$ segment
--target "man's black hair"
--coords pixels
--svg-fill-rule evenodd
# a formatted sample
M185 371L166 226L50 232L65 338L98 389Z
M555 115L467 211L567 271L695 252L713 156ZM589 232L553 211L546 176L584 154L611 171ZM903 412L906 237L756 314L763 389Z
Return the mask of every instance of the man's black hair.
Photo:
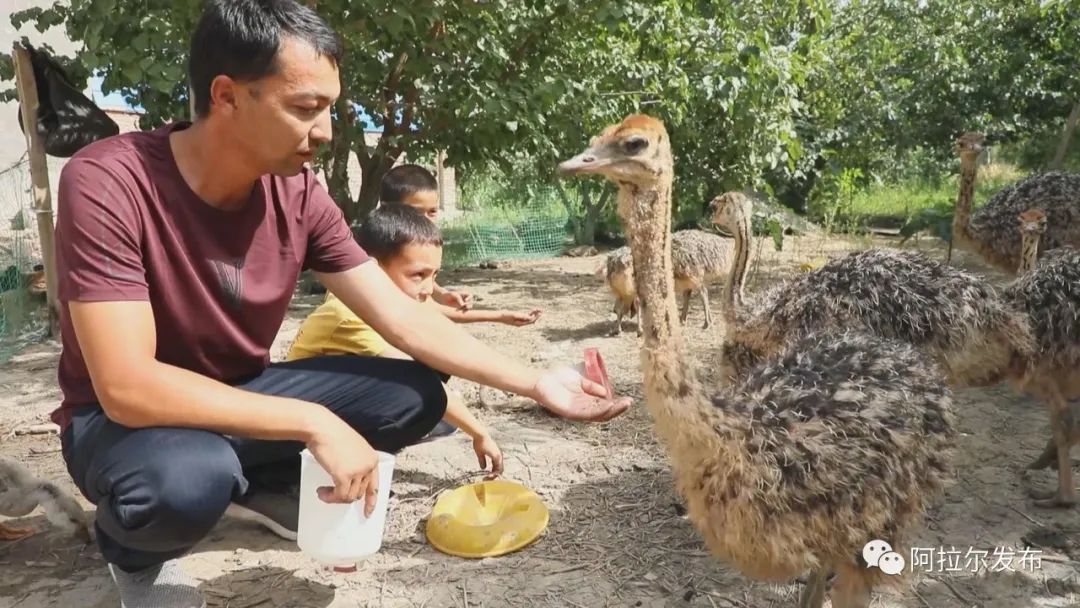
M435 223L431 221L420 211L413 207L399 203L382 204L373 210L354 233L359 244L367 253L378 260L389 259L399 254L406 245L417 244L443 246L443 241L440 231Z
M313 47L319 55L331 58L339 66L344 51L340 37L314 10L293 0L207 0L203 12L191 38L188 69L196 116L205 117L210 107L210 85L215 77L222 74L241 81L255 80L273 74L276 67L275 58L283 37L295 37Z
M436 178L424 167L414 164L403 164L395 167L385 174L380 184L380 201L386 203L402 203L406 197L414 193L424 191L437 191L438 185Z

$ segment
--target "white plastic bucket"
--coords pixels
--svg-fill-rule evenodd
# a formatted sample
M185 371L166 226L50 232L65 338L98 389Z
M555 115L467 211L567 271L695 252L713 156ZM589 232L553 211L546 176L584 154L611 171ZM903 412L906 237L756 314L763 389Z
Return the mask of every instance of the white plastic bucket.
M379 486L374 511L369 519L364 516L365 501L363 497L351 504L325 503L318 495L317 489L324 486L333 487L333 480L307 449L301 452L301 481L297 543L302 551L326 567L346 570L358 561L378 552L382 544L394 465L394 455L378 451L378 466Z

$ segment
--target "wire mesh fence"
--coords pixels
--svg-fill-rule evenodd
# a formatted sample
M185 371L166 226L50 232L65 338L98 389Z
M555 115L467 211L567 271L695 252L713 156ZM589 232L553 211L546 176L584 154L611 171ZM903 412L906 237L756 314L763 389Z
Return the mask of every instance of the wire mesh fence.
M446 219L441 226L444 238L443 266L448 268L463 267L486 261L545 258L559 255L571 244L572 230L569 213L557 201L554 189L534 188L509 201L504 193L500 196L489 196L490 192L484 190L470 195L466 211L455 217Z
M43 338L48 332L48 320L44 282L43 260L35 213L33 207L29 162L24 158L0 171L0 363L5 362L27 345ZM60 166L49 168L58 173Z

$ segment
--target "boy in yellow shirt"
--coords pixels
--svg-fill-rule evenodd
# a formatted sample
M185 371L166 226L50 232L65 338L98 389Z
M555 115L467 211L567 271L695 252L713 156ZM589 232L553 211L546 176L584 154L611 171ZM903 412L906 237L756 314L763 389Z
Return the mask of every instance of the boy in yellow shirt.
M539 318L539 309L523 313L506 311L460 310L438 304L431 297L436 276L441 265L442 241L438 228L414 207L389 203L373 211L358 230L357 240L402 291L421 302L431 306L439 306L449 318L458 322L499 322L517 326L534 323ZM406 359L412 358L391 345L332 294L328 294L325 301L305 319L287 355L287 361L332 354L388 357ZM447 391L447 406L444 421L453 433L453 427L460 428L471 437L481 467L486 468L486 459L492 462L492 475L502 474L502 454L487 430L469 411L460 395L445 386L449 377L444 375L444 385Z
M393 168L385 174L380 183L380 205L399 203L415 208L420 211L431 221L437 223L440 215L438 185L436 178L424 167L414 164L401 164ZM468 310L472 305L472 294L445 289L436 283L433 288L432 298L438 303L461 310Z

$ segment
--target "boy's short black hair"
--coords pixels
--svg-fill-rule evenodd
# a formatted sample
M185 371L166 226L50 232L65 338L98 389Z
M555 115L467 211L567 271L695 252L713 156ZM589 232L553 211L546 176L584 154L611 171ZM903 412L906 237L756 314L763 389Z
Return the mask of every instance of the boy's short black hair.
M297 38L313 47L319 55L331 58L336 65L340 65L343 53L343 44L337 33L312 9L293 0L207 0L202 14L191 37L188 68L196 115L203 118L208 114L210 106L210 84L216 76L225 75L238 80L256 80L274 73L276 56L283 37L289 36Z
M377 260L386 260L399 254L406 245L415 244L442 246L443 241L439 228L420 211L413 207L398 203L382 204L370 213L360 226L354 231L357 241L366 252Z
M403 164L395 167L385 174L380 185L380 200L384 203L402 203L406 196L417 192L428 191L437 191L438 183L432 173L422 166L414 164Z

